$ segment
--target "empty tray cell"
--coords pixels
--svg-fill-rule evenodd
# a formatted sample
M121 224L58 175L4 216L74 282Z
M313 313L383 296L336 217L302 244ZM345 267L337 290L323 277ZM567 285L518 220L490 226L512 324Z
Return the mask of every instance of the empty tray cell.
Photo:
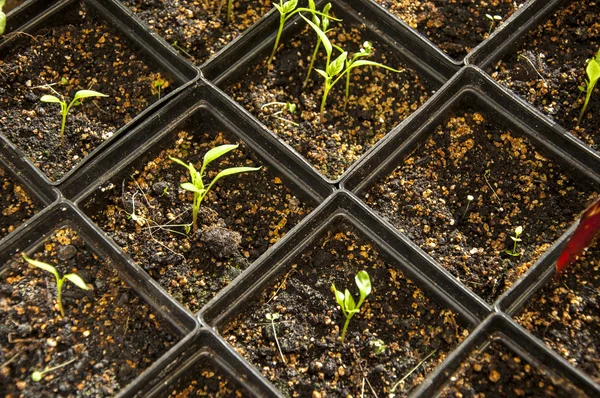
M54 276L48 272L30 265L19 255L0 271L0 361L3 365L0 374L0 389L8 396L63 396L85 391L88 395L97 397L114 396L177 342L178 337L140 298L131 287L122 280L113 266L99 258L74 230L67 226L56 230L36 251L27 253L30 257L54 266L61 275L75 273L87 284L87 291L66 280L61 291L65 317L61 317L57 303L57 285ZM32 380L32 372L45 370L60 365L64 366L44 373L39 381Z
M357 396L375 393L381 396L393 392L404 396L421 382L469 333L458 316L454 312L439 305L379 254L373 245L343 218L332 221L324 232L312 239L301 253L278 270L280 276L267 283L267 287L255 298L248 297L243 308L223 328L224 339L231 344L286 396ZM361 271L367 271L373 289L348 324L344 344L340 339L346 319L332 291L332 285L342 292L348 291L358 304L360 295L354 277Z
M596 243L587 250L573 266L562 275L551 281L531 300L527 303L525 309L516 316L516 320L575 366L592 377L596 383L600 383L600 370L598 342L600 337L600 244Z
M500 125L498 117L488 118L485 113L455 110L393 172L373 186L365 197L366 202L374 208L466 286L491 304L517 280L521 277L597 196L590 184L564 173L561 166L537 151L528 138ZM521 235L517 236L517 229L522 229Z
M497 0L493 1L479 0L431 0L427 1L397 0L374 0L378 3L429 39L443 51L453 59L460 61L475 47L487 37L521 6L528 0Z
M597 85L591 96L586 111L581 115L586 96L578 87L585 86L587 61L596 56L600 65L600 2L593 0L567 1L546 21L533 28L495 67L491 72L492 77L511 89L545 114L551 117L593 149L600 152L600 132L598 125L600 118L600 93Z
M232 1L232 19L228 22L227 13L228 0L221 0L202 2L187 0L124 0L123 3L129 8L154 31L160 35L184 56L199 65L212 56L256 22L273 7L272 2L264 0L254 1Z
M461 364L456 374L452 376L450 384L441 392L440 397L485 397L489 396L500 397L585 397L583 393L566 380L554 376L544 368L536 366L519 355L500 342L493 342L483 350L475 350L466 361Z

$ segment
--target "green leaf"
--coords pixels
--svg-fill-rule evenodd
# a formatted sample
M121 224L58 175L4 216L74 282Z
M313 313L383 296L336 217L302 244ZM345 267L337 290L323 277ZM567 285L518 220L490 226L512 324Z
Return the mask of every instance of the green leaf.
M401 72L401 71L373 61L367 60L358 60L353 63L351 67L353 68L361 66L374 66L383 68L397 73Z
M181 160L177 158L169 156L169 159L181 165L187 169L189 169L189 168L188 164L187 164Z
M363 271L358 272L355 277L355 282L359 289L361 297L363 300L370 294L372 287L371 283L370 278L367 272L363 270Z
M330 57L332 53L332 45L331 43L324 32L316 25L301 14L300 15L313 29L317 34L323 44L327 54L329 58Z
M211 181L211 186L217 181L221 178L227 176L242 173L261 170L259 169L262 167L232 167L234 168L230 168L220 171L215 178Z
M30 258L23 252L22 251L22 255L25 260L30 264L36 267L46 271L52 274L58 279L59 277L58 272L55 267L49 264L36 260Z
M332 282L331 289L335 295L336 301L340 306L343 309L341 310L345 310L344 297L344 293L341 292L336 289L334 284Z
M230 151L238 148L239 144L226 144L211 149L204 155L203 162L203 169L211 162L217 159L225 154Z
M76 92L73 100L75 101L76 100L91 97L108 97L108 95L96 91L90 90L81 90Z
M344 302L346 311L351 312L355 312L356 308L356 304L352 296L348 290L349 289L345 289L344 296Z
M64 276L67 279L78 287L84 290L88 290L88 288L86 284L82 278L76 274L68 274Z
M193 184L189 182L185 182L180 185L183 189L196 193L202 194L206 190L197 187Z
M4 7L5 3L5 0L0 0L0 10Z
M326 79L329 79L330 77L326 72L320 69L315 68L314 70Z
M286 2L285 2L282 7L285 14L288 14L295 10L296 6L297 8L298 0L290 0Z
M284 15L285 13L285 12L281 6L279 4L273 3L274 7L280 12L280 14Z
M0 35L4 34L4 33L6 26L6 15L4 12L0 11Z
M55 96L51 95L43 95L40 99L40 101L50 103L64 103L60 99Z
M578 89L582 92L586 92L586 90L584 86L578 86Z
M592 59L588 64L586 70L586 72L588 76L590 81L590 85L593 85L594 82L599 80L600 78L600 64L594 59Z
M347 58L347 53L345 50L343 53L338 56L335 60L328 65L327 66L326 70L329 75L333 77L339 74L344 68L344 64Z

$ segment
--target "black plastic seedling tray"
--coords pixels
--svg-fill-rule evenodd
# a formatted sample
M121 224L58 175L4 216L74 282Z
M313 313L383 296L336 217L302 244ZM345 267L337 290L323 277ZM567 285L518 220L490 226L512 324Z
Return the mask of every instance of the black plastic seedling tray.
M454 313L468 334L409 394L415 397L444 396L465 376L460 372L473 356L484 355L495 346L522 360L563 394L600 396L600 386L517 322L517 315L554 277L554 262L577 225L573 224L547 247L531 267L492 303L475 294L364 200L366 193L422 146L435 128L448 120L452 112L467 106L531 142L537 151L596 192L600 192L600 157L560 126L494 80L485 72L529 30L539 24L564 1L530 0L463 60L452 60L427 39L371 0L334 0L333 8L336 15L366 26L369 34L392 48L400 59L415 70L436 90L429 100L372 147L336 181L326 179L294 150L280 140L258 120L221 90L270 53L279 21L278 12L271 12L200 67L194 67L158 35L151 32L117 0L83 0L84 4L134 42L142 54L178 83L179 87L124 126L60 181L50 182L23 154L0 136L0 166L38 202L39 212L0 240L0 275L5 273L18 253L35 251L58 228L67 225L77 231L91 249L111 267L173 331L179 340L162 356L117 394L121 397L159 397L204 391L210 395L285 396L256 364L251 363L226 335L227 327L238 317L251 315L260 296L290 269L307 249L316 246L325 233L343 224L351 227L366 242L372 245L390 267L402 273L431 300ZM146 272L94 220L95 215L105 210L110 195L121 192L122 182L131 180L131 172L152 161L180 130L191 123L194 130L222 131L261 161L270 174L311 210L200 309L193 313ZM78 6L80 0L43 1L30 0L9 15L8 30L30 32L58 17L66 8ZM305 28L297 17L285 26L284 41ZM322 300L331 307L333 323L338 324L342 316L331 295Z
M11 30L24 33L9 35L0 45L0 51L5 52L18 42L24 34L30 35L35 33L38 29L61 25L69 22L72 15L76 15L79 8L83 7L95 17L107 22L110 26L127 39L137 53L150 64L171 80L173 89L166 95L145 109L127 123L116 130L112 136L103 142L82 161L56 181L50 181L46 175L39 171L41 178L45 179L51 185L60 186L72 176L77 174L79 169L90 159L118 140L136 125L172 99L181 91L198 79L199 71L187 61L183 59L169 46L159 39L136 20L135 21L118 1L74 0L62 0L54 2L32 1L24 4L8 16L7 25ZM18 153L22 151L6 140ZM22 154L24 160L33 163L26 155Z

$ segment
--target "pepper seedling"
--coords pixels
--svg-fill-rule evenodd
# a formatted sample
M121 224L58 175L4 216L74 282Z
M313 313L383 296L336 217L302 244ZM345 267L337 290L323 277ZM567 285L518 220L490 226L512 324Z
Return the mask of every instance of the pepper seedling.
M372 350L375 355L379 355L383 353L386 349L386 345L383 340L380 339L370 340L369 344Z
M272 329L274 336L280 355L284 364L286 361L281 349L277 336L276 331L275 325L275 321L279 319L281 314L277 313L267 313L266 315L267 321L268 319L271 323Z
M592 94L596 84L600 78L600 48L595 57L593 57L587 61L586 72L587 76L587 80L584 80L584 84L578 87L580 91L586 94L584 105L580 113L578 120L578 124L580 124L586 109L589 103Z
M6 15L2 10L5 4L5 0L0 0L0 35L4 34L4 33L6 26Z
M202 201L215 183L221 178L226 176L259 170L262 167L235 167L226 169L219 172L206 188L202 180L205 174L205 171L208 164L229 152L238 148L239 144L226 144L210 149L204 156L202 165L200 171L197 171L192 163L187 164L179 159L169 156L170 159L188 169L190 176L190 181L185 182L180 185L183 189L194 193L192 208L192 212L193 220L191 224L186 225L186 233L189 233L192 226L195 232L197 229L197 215Z
M61 101L58 97L51 95L45 95L40 98L40 101L50 103L56 103L60 104L62 116L61 135L61 146L64 145L64 132L66 123L67 115L70 109L74 106L81 105L83 99L90 97L108 97L108 95L96 91L90 90L80 90L75 93L73 100L67 105L66 101Z
M31 378L34 382L38 382L42 380L44 374L48 372L50 372L68 365L73 362L78 358L74 358L62 364L49 368L47 368L42 371L35 371L31 374Z
M485 14L485 17L491 21L490 23L490 27L488 32L488 36L490 35L497 21L501 21L502 20L502 16L498 15L493 15L493 16L489 14Z
M343 293L337 290L334 284L332 282L331 289L335 296L336 301L340 306L346 319L342 332L341 339L342 344L344 343L346 332L350 321L354 314L358 313L364 301L371 291L372 286L369 275L366 271L359 271L355 277L355 282L359 289L360 295L360 299L358 303L354 303L356 302L347 288Z
M314 24L320 27L325 34L326 34L332 30L328 30L329 24L330 23L328 15L331 8L331 4L329 3L324 6L322 13L325 15L321 18L316 14L313 13L312 19ZM317 56L321 43L320 37L318 37L311 59L309 66L307 75L303 84L303 88L306 88L310 78L311 73L313 69L315 60ZM315 0L309 0L309 8L313 10L317 10L314 1Z
M298 124L290 120L280 116L284 111L286 111L291 114L293 114L296 112L297 108L296 104L288 102L281 102L276 101L270 102L265 104L261 106L261 110L267 107L278 106L283 108L269 115L269 116L286 122L291 124L295 126L299 126Z
M522 234L523 230L522 226L517 226L514 231L515 235L516 236L510 236L510 237L514 242L514 246L512 250L506 249L505 252L506 253L512 256L520 256L521 254L517 249L518 242L521 242L520 235Z
M71 282L78 287L84 290L89 290L86 284L81 277L73 273L65 275L61 277L55 267L49 264L36 260L29 258L23 251L22 253L23 258L31 265L46 271L54 275L56 280L57 288L57 301L60 312L62 317L64 317L64 309L62 303L62 290L65 279Z
M283 0L280 0L280 4L273 3L274 7L279 11L280 15L280 22L276 38L272 52L269 58L268 57L267 65L270 65L278 48L281 37L282 32L286 22L293 16L297 13L302 12L308 12L314 15L318 15L322 17L337 21L342 21L339 19L331 17L327 14L322 13L314 9L308 8L303 7L297 8L298 0L290 0L284 3ZM325 6L328 11L330 7Z
M359 58L370 54L372 47L369 42L365 42L361 51L348 60L348 53L336 45L336 49L342 52L336 59L331 60L333 49L333 45L319 26L316 25L301 14L301 16L314 30L323 44L326 52L326 65L325 70L315 69L325 80L324 83L323 95L320 108L320 115L322 120L327 97L330 91L340 79L346 75L347 77L346 97L345 101L347 102L349 95L349 74L352 69L362 66L372 66L381 67L394 72L399 73L400 71L379 63L372 61L360 59ZM365 47L369 47L368 54Z

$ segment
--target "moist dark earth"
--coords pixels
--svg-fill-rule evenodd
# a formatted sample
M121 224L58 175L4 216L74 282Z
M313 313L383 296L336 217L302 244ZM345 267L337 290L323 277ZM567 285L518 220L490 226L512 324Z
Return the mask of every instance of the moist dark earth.
M80 162L98 146L159 98L155 82L162 82L161 96L167 94L173 87L173 83L156 68L145 60L143 54L104 21L92 15L85 7L76 2L62 13L65 19L56 22L56 26L41 27L30 34L12 34L12 44L0 51L0 119L1 123L0 132L20 148L29 158L51 180L56 181ZM83 89L91 89L110 96L106 98L85 98L82 105L71 108L66 121L65 142L61 142L61 111L58 103L41 103L40 98L44 95L54 95L70 104L76 92Z
M4 169L0 167L0 239L6 236L23 222L33 216L39 209L38 205L21 185L15 182Z
M455 60L460 61L475 47L481 42L488 37L490 31L494 30L523 5L528 0L375 0L381 5L429 39L443 51ZM502 17L500 21L492 21L486 15Z
M527 138L500 126L494 118L489 119L480 112L454 113L446 122L436 128L432 134L390 174L383 178L364 195L365 201L437 261L467 287L489 303L493 302L528 270L535 262L561 235L598 196L592 185L577 175L567 174L560 165L540 154ZM523 230L516 248L512 239L518 226Z
M596 86L581 122L578 121L586 96L577 87L583 85L587 77L586 72L587 60L597 55L600 48L600 2L596 0L579 0L564 3L550 18L531 30L518 45L489 72L493 77L525 99L542 112L549 116L595 151L600 151L600 131L598 127L600 115L600 87Z
M112 265L99 258L73 229L66 227L55 231L39 250L28 256L55 266L61 274L76 273L86 282L89 290L85 291L66 281L63 287L63 303L66 317L61 317L56 304L56 282L52 274L29 265L18 254L14 262L4 265L0 277L0 361L3 365L0 371L0 390L10 397L109 397L115 395L180 339L138 296L135 291L120 278ZM73 362L55 371L45 373L40 382L31 381L31 373L66 363L74 358Z
M285 395L294 397L359 396L364 382L365 394L371 395L371 388L380 396L389 394L393 388L398 396L405 396L425 378L468 334L468 330L454 313L438 304L403 275L399 268L385 262L372 245L344 220L334 220L323 235L310 244L304 252L289 263L258 297L249 298L246 305L223 328L223 336L231 344ZM340 290L348 289L358 303L359 293L354 280L356 273L364 270L369 274L373 289L356 315L350 321L344 345L339 341L345 318L331 290L332 283ZM371 344L380 339L386 350L378 354ZM272 324L265 316L277 313L280 317ZM415 371L400 383L401 379L416 366Z
M184 56L196 64L201 64L220 50L227 44L237 37L256 22L273 7L272 2L267 0L251 1L233 1L233 14L231 22L227 22L227 1L216 0L202 3L197 1L187 0L124 0L123 3L128 7L153 30L161 36Z

